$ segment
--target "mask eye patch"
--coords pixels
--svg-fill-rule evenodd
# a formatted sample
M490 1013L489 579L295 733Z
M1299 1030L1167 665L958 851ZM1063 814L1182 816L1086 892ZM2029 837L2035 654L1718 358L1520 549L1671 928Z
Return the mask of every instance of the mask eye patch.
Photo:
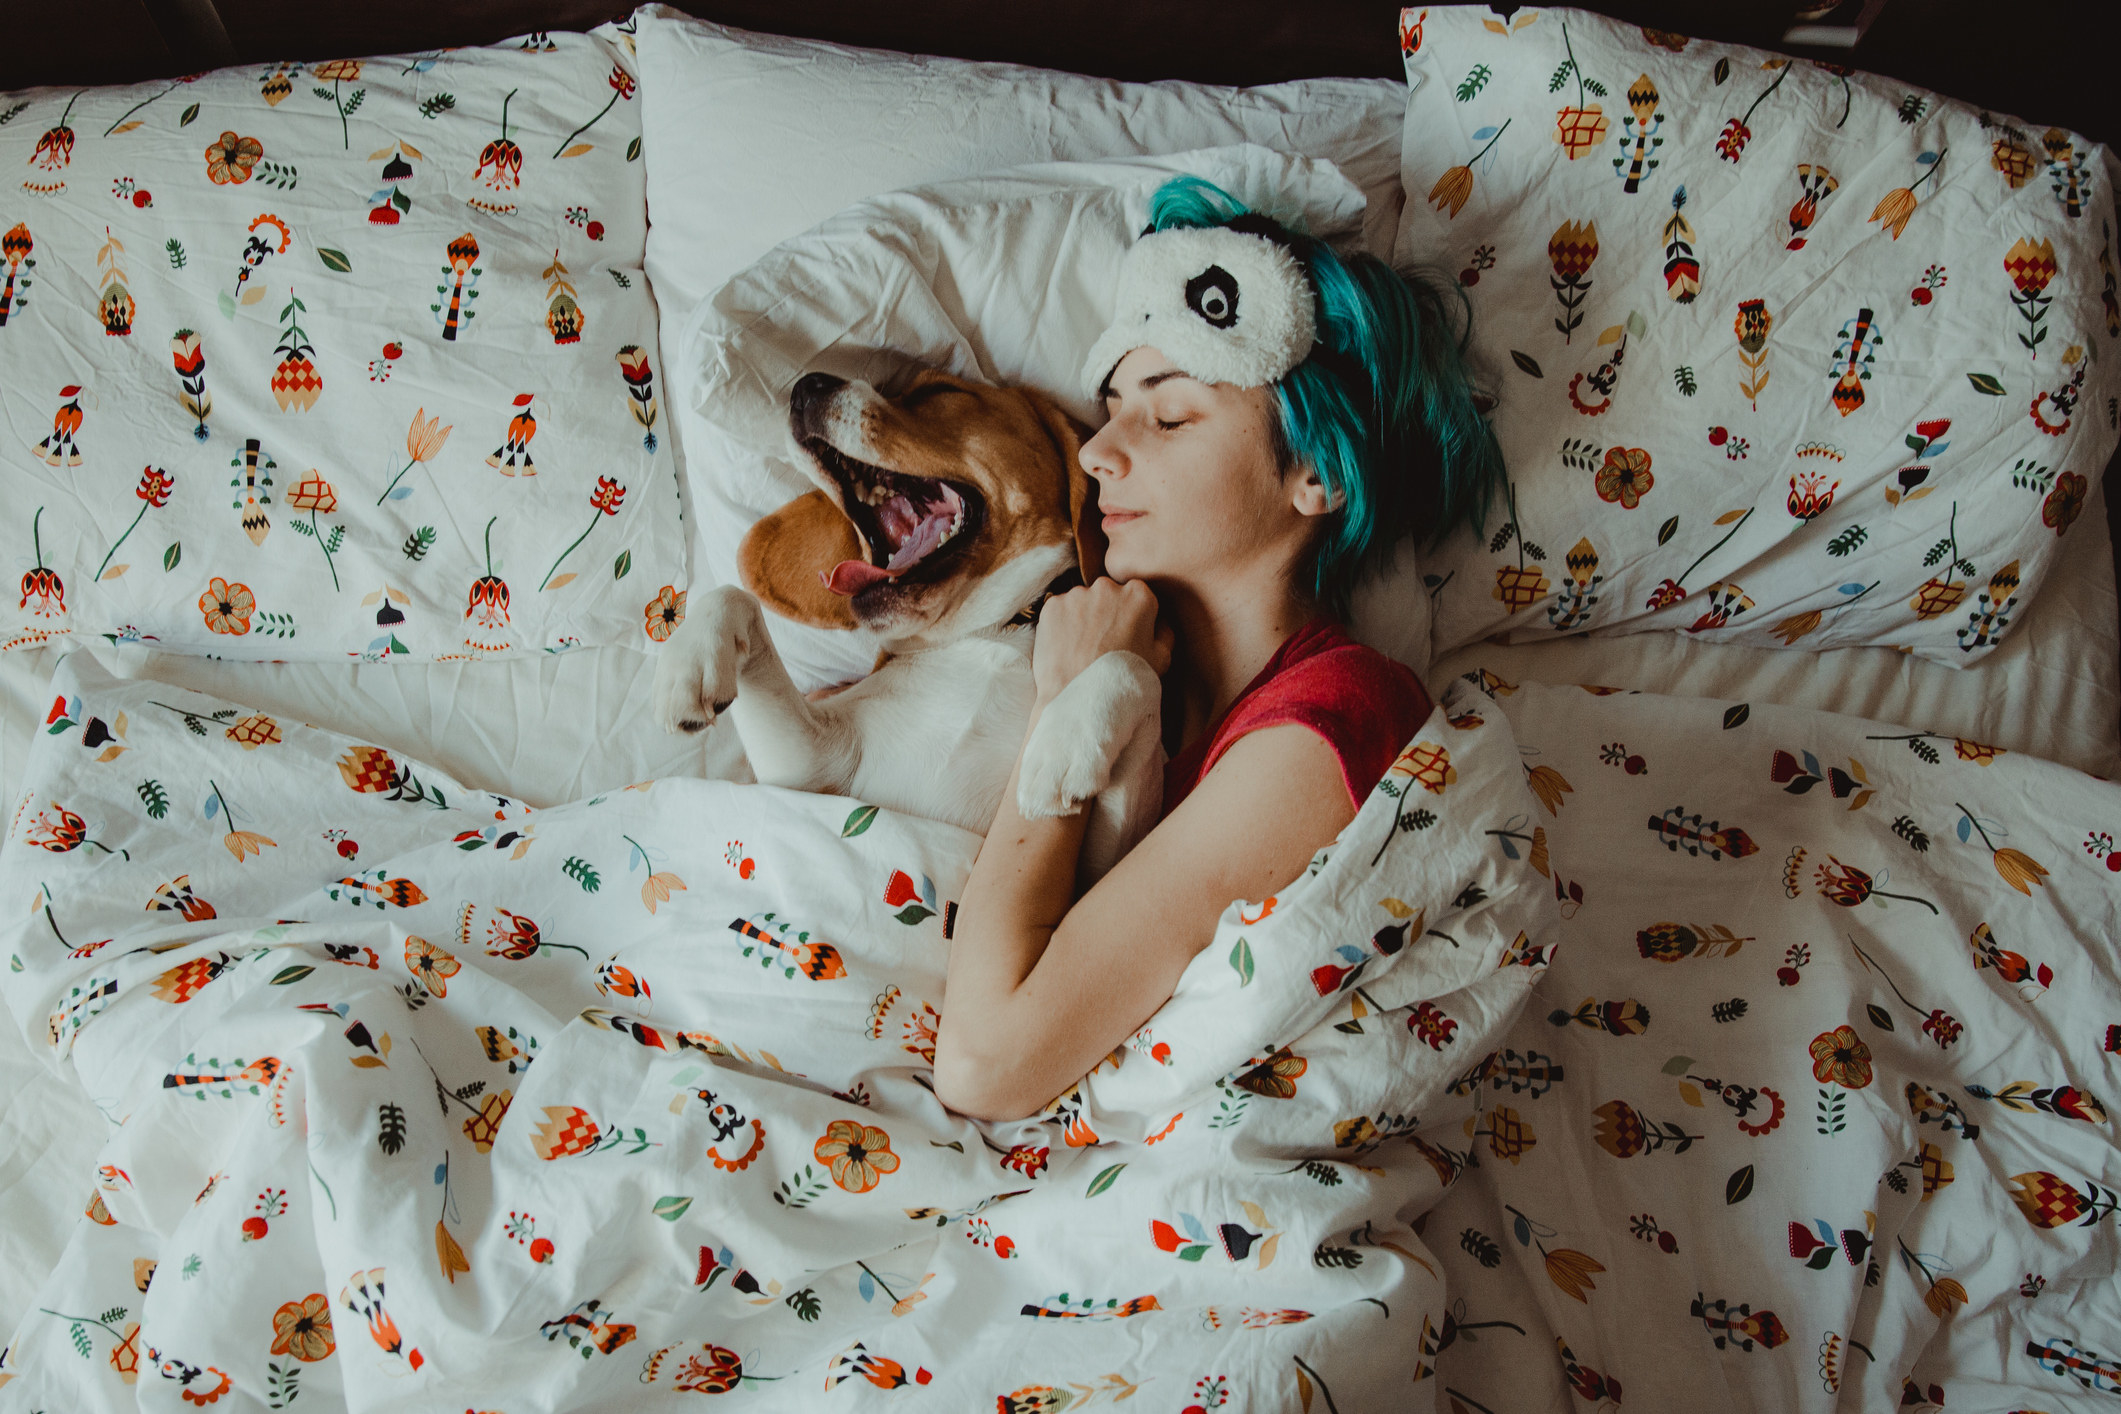
M1206 323L1217 329L1228 329L1236 323L1238 316L1238 288L1236 278L1219 265L1211 265L1186 283L1185 300L1188 307Z

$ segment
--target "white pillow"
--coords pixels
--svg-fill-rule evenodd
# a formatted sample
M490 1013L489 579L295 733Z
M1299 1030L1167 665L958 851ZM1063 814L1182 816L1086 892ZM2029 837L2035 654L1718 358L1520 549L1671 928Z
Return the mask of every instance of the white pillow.
M1888 645L1963 667L1992 650L2036 595L2115 445L2113 399L2121 389L2121 309L2114 304L2115 161L2098 146L2058 129L2026 128L1890 79L1630 25L1578 10L1519 8L1508 21L1468 6L1409 9L1402 16L1409 84L1398 255L1464 270L1476 356L1502 380L1497 429L1514 492L1481 536L1457 534L1428 561L1444 577L1435 626L1446 650L1504 630L1517 642L1587 631L1677 630L1760 648Z
M691 18L666 5L647 5L637 12L645 156L651 215L646 266L666 323L681 328L698 302L766 251L860 199L921 184L1032 163L1167 153L1248 142L1336 162L1371 199L1365 243L1379 255L1389 251L1399 211L1399 133L1407 96L1403 85L1387 79L1313 79L1246 89L1183 82L1125 83L1015 65L910 55L743 31Z
M1092 426L1103 414L1078 391L1084 355L1112 318L1117 266L1147 219L1148 198L1158 185L1179 172L1204 176L1261 210L1301 218L1313 235L1351 241L1362 223L1365 197L1334 165L1245 146L1105 162L1038 164L872 198L784 244L725 285L672 340L681 350L672 363L672 400L684 421L689 487L699 513L703 577L736 584L737 549L753 522L811 488L788 432L788 392L798 377L814 368L888 387L916 361L989 382L1036 385ZM1428 660L1428 598L1414 581L1412 555L1403 553L1395 573L1358 597L1357 636L1422 672ZM798 683L807 687L859 677L873 666L878 645L863 632L828 632L775 619L773 634Z
M229 69L173 82L1 95L0 340L0 541L11 602L0 602L0 647L108 636L206 656L322 660L533 655L584 644L648 644L686 585L668 421L653 420L654 369L618 355L655 348L656 310L642 275L646 202L634 60L622 27L412 56Z

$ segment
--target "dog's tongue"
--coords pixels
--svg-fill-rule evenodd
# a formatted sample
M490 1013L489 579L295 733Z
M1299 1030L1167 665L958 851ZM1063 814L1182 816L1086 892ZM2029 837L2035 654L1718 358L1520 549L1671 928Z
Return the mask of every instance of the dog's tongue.
M878 582L892 578L891 574L863 560L847 559L837 563L828 574L821 573L821 578L831 592L844 596L851 596Z

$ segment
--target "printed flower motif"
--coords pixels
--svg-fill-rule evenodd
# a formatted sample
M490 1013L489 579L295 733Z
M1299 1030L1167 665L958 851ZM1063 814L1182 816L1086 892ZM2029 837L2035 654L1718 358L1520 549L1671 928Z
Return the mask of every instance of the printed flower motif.
M1600 249L1595 221L1577 222L1565 221L1553 233L1547 246L1556 279L1572 284L1586 274L1598 256Z
M2042 503L2041 522L2059 536L2064 535L2082 512L2088 493L2088 481L2085 476L2074 472L2065 471L2060 473Z
M484 145L479 155L474 175L475 180L483 180L494 191L512 190L520 186L524 155L519 144L508 138L507 108L516 90L512 89L504 99L501 120L502 135Z
M1430 1002L1424 1001L1408 1016L1407 1028L1432 1048L1439 1051L1452 1042L1459 1023Z
M2059 269L2050 240L2035 241L2021 236L2010 248L2003 261L2004 269L2020 293L2029 296L2036 296L2042 293Z
M1022 1173L1026 1178L1037 1178L1048 1165L1050 1151L1048 1146L1036 1146L1025 1144L1018 1144L1013 1146L1000 1161L1000 1166Z
M124 1384L132 1385L136 1382L140 1361L140 1349L138 1341L140 1326L138 1322L131 1322L126 1325L119 1342L108 1354L108 1362Z
M1506 613L1515 613L1537 602L1549 592L1550 582L1538 564L1528 566L1506 565L1498 568L1496 585L1492 595L1505 606Z
M513 1092L505 1089L497 1092L489 1091L485 1096L479 1113L463 1121L461 1128L479 1153L489 1153L513 1099ZM532 1251L533 1259L543 1261L537 1255L537 1246L533 1244Z
M1700 937L1693 929L1681 924L1669 922L1659 922L1637 932L1636 939L1639 954L1647 959L1669 962L1679 961L1693 954L1700 942Z
M1537 1145L1536 1133L1514 1109L1506 1106L1498 1106L1487 1114L1488 1134L1492 1156L1516 1165L1524 1154Z
M1867 1087L1872 1081L1872 1054L1866 1043L1846 1024L1814 1037L1809 1046L1815 1078L1822 1083L1834 1083L1853 1090Z
M263 152L262 143L254 137L242 136L231 130L225 130L204 152L208 177L215 185L239 185L249 180Z
M377 747L363 745L351 748L335 762L347 788L360 793L377 793L394 788L399 776L397 764L387 751Z
M334 512L338 505L336 491L330 482L313 470L288 493L288 504L296 510L328 514Z
M1596 1290L1591 1274L1605 1271L1604 1266L1584 1253L1572 1249L1558 1248L1544 1253L1544 1267L1550 1278L1561 1291L1579 1301L1587 1303L1586 1290ZM1617 1383L1609 1379L1605 1382L1609 1391L1617 1391Z
M207 1388L203 1383L196 1388L189 1384L180 1391L183 1400L203 1407L217 1402L232 1386L232 1380L229 1374L209 1365L202 1373L209 1376L218 1376L218 1382Z
M283 739L281 728L275 719L265 714L252 714L236 720L224 732L224 737L248 751L256 750L260 746L280 743Z
M1231 1083L1238 1087L1266 1098L1281 1099L1295 1098L1298 1092L1296 1081L1308 1070L1308 1061L1284 1046L1269 1056L1266 1060L1236 1076Z
M56 825L52 823L46 812L40 811L27 836L27 844L55 853L67 853L76 849L86 840L86 825L83 817L55 803L53 807L61 817Z
M312 66L311 74L321 82L349 82L359 79L364 61L360 59L335 59Z
M1933 1009L1923 1022L1921 1029L1928 1034L1942 1047L1947 1048L1958 1039L1963 1030L1963 1024L1940 1009Z
M40 136L28 161L47 170L56 170L68 164L75 141L75 132L68 124L72 106L81 95L77 92L67 105L59 122Z
M890 1150L889 1135L882 1129L853 1120L842 1119L829 1122L825 1135L814 1144L815 1158L829 1165L833 1181L840 1188L851 1193L865 1193L877 1186L882 1176L897 1171L902 1160Z
M1742 121L1735 117L1728 120L1715 144L1718 156L1724 160L1734 163L1738 162L1752 134L1750 128Z
M2070 1223L2091 1209L2091 1202L2067 1181L2050 1172L2036 1171L2010 1176L2010 1182L2015 1185L2011 1197L2027 1220L2037 1228L2054 1228Z
M1448 210L1448 216L1454 218L1465 205L1473 189L1474 175L1469 165L1460 165L1447 169L1429 191L1427 201L1437 210Z
M1595 474L1595 487L1600 498L1608 503L1617 502L1625 509L1633 510L1654 485L1654 477L1651 471L1652 458L1646 449L1616 447L1606 450L1603 464Z
M1599 1122L1594 1138L1601 1148L1616 1158L1628 1158L1642 1151L1645 1142L1644 1125L1640 1114L1625 1101L1613 1100L1597 1108L1594 1113Z
M1770 631L1783 639L1786 645L1794 645L1797 640L1815 631L1823 620L1822 611L1814 609L1796 614L1775 624Z
M250 632L250 621L256 607L255 597L247 585L230 582L215 576L197 602L206 626L212 633L239 636Z
M1749 299L1740 302L1733 328L1742 350L1748 354L1757 355L1764 346L1773 326L1773 317L1766 308L1764 299Z
M1954 753L1957 759L1985 767L2005 752L2005 748L1972 741L1964 738L1954 738Z
M335 1345L328 1298L322 1293L312 1293L300 1301L283 1304L273 1316L275 1339L269 1352L273 1355L292 1355L297 1361L310 1362L323 1360L333 1353Z
M144 469L141 479L135 491L137 497L147 503L150 508L161 508L167 504L174 484L174 476L150 465Z
M408 935L404 951L406 965L429 993L437 998L446 997L446 980L461 971L461 965L453 955L423 938Z
M620 99L631 99L637 87L634 80L620 65L614 64L611 73L607 79L608 85L614 89Z
M21 582L19 608L27 609L41 617L63 616L66 611L63 580L55 570L41 566L24 573Z
M688 592L674 590L673 586L665 585L655 598L644 607L644 626L647 636L659 643L669 639L677 626L683 622Z

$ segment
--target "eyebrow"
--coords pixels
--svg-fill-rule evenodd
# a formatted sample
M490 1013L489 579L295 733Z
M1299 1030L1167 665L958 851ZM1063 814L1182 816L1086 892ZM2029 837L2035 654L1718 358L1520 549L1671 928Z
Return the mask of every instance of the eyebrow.
M1186 378L1190 380L1192 376L1183 369L1172 367L1138 380L1138 391L1148 391L1167 381L1180 378ZM1103 398L1109 398L1115 395L1117 391L1108 379L1102 393Z

